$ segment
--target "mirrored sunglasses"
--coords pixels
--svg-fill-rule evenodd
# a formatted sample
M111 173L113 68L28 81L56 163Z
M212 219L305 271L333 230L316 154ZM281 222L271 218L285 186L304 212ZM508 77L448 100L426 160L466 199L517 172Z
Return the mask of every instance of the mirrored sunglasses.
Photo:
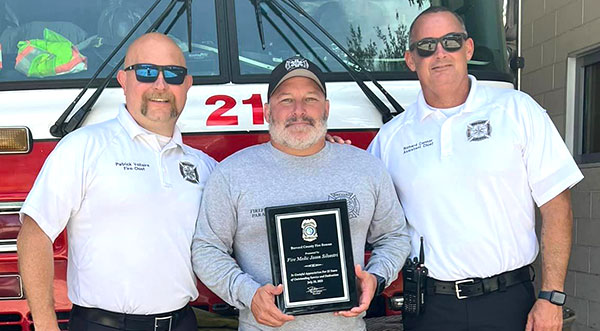
M169 84L174 85L179 85L183 83L187 74L187 68L181 66L171 65L165 65L165 66L150 64L134 64L124 69L125 71L134 70L136 77L137 81L144 83L151 83L156 81L159 75L159 71L163 73L164 80Z
M461 49L464 41L468 38L466 33L450 33L438 38L425 38L421 40L417 41L413 43L409 46L409 50L412 51L416 49L419 56L422 57L428 57L434 54L437 48L437 44L440 43L444 49L448 52L455 52Z

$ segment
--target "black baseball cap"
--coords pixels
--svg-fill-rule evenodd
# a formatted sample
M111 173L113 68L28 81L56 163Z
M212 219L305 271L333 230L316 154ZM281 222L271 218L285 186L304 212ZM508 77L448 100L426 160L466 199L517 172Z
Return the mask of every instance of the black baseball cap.
M274 68L270 76L268 91L268 100L283 81L295 77L304 77L314 80L326 96L326 89L322 71L312 62L300 56L295 56L285 60Z

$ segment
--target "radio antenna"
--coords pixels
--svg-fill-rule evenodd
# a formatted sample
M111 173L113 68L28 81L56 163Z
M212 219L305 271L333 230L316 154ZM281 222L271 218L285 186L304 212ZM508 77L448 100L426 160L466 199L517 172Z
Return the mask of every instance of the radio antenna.
M421 236L420 239L420 245L419 260L421 265L424 265L425 260L424 256L423 241L423 236Z

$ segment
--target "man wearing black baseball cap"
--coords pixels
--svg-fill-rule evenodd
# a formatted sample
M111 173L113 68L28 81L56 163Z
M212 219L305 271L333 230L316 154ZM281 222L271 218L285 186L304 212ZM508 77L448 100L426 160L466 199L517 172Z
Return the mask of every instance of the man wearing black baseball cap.
M362 318L372 299L396 278L410 249L403 213L395 193L390 177L378 160L364 151L351 145L330 143L325 140L329 107L323 74L315 64L301 57L293 57L282 62L272 71L268 92L268 103L264 105L265 118L269 124L270 142L247 148L229 157L217 166L206 183L192 246L193 265L195 273L205 285L230 304L239 309L240 330L264 330L265 326L276 327L280 330L365 330L365 324ZM283 286L272 281L264 211L266 207L334 200L347 200L351 232L352 253L355 265L356 282L360 293L357 306L349 310L297 316L283 314L274 303L274 297L283 293ZM374 248L368 264L364 264L364 247L368 241ZM317 224L314 235L326 236L326 232L320 232Z
M322 71L313 63L306 59L299 56L295 56L286 60L275 67L270 76L268 92L268 98L269 100L274 91L286 80L295 77L305 77L313 80L323 92L325 97L327 96L325 83Z

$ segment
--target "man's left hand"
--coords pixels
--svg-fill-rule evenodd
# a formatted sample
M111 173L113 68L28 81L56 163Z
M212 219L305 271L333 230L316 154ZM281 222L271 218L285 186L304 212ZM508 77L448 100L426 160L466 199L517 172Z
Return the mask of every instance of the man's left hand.
M528 315L526 329L526 331L561 331L563 322L562 313L562 307L551 303L549 301L542 299L538 299L535 303Z
M359 289L361 293L359 300L359 306L347 311L340 311L333 314L338 316L351 317L355 317L369 308L370 303L374 296L377 286L377 280L374 275L373 275L367 271L362 270L361 266L357 264L355 267L355 272L359 285Z

